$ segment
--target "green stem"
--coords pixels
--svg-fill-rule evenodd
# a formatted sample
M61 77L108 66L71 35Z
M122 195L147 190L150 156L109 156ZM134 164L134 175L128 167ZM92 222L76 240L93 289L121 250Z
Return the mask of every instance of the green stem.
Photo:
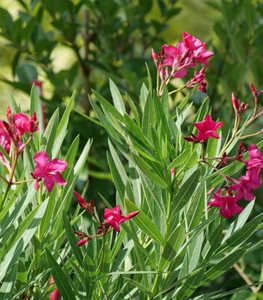
M10 189L12 185L12 181L14 176L17 162L18 155L18 151L15 145L13 145L13 155L12 166L10 172L9 180L7 182L7 187L4 196L0 205L0 211L3 208L7 197Z
M171 95L182 90L187 86L185 84L183 87L176 89L168 93L168 95Z
M6 190L3 198L0 205L0 212L3 208L7 197L9 191L11 187L11 183L8 182Z
M200 162L202 162L206 164L213 169L220 175L224 178L226 182L229 182L229 177L228 177L217 168L215 167L207 161L205 160L200 160Z
M153 285L151 292L152 294L150 299L153 299L155 295L158 291L159 283L161 278L161 274L159 273L158 272L155 276L155 277Z
M12 182L13 185L17 185L25 183L32 182L35 180L33 179L27 179L29 180L24 180L20 181Z
M97 271L102 272L103 270L103 265L105 257L105 242L106 244L105 238L106 234L104 233L102 236L102 242L101 253L99 262L98 266Z
M157 76L156 77L156 91L158 94L160 82L159 73L160 72L156 72Z
M261 130L259 131L258 131L255 133L250 134L243 136L240 137L240 139L244 139L255 136L262 133L262 130Z
M5 183L8 184L9 182L5 177L0 174L0 178L2 178Z

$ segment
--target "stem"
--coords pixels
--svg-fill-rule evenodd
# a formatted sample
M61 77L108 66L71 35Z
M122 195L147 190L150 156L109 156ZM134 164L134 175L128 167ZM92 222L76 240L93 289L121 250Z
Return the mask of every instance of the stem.
M236 114L234 127L232 131L232 134L230 139L226 144L221 151L222 152L218 155L221 156L222 156L226 150L231 144L235 138L238 132L238 128L240 123L240 117Z
M156 92L159 93L158 91L159 91L160 80L159 76L159 72L157 69L156 76L157 74L156 79Z
M0 174L0 178L2 178L7 185L9 182L5 177Z
M13 185L17 185L25 183L32 182L35 180L33 179L27 179L29 180L24 180L20 181L12 182Z
M39 206L42 202L42 183L40 183L38 191L37 200Z
M262 133L262 130L259 131L255 133L250 134L243 136L240 137L240 139L244 139L255 136Z
M105 238L106 234L104 232L102 236L102 241L101 254L99 262L97 271L103 272L102 271L102 269L105 256Z
M10 189L12 185L12 181L14 176L17 162L18 156L18 151L17 147L13 144L12 166L11 167L9 179L7 182L7 187L4 196L0 205L0 211L3 208L7 197Z
M233 267L235 268L235 269L246 283L249 285L251 290L254 294L258 292L258 289L251 280L248 276L241 268L237 262Z
M182 90L187 86L185 84L183 87L176 89L168 93L168 95L171 95Z
M4 196L0 205L0 212L4 206L8 193L11 187L11 184L8 182L6 190Z
M155 276L155 278L152 289L151 294L152 292L151 298L149 299L153 299L154 296L158 290L160 278L161 278L161 274L159 273L158 272Z
M206 164L213 169L220 175L224 178L226 182L229 182L230 180L230 178L228 177L217 168L215 167L211 164L205 160L204 159L199 161L202 162Z

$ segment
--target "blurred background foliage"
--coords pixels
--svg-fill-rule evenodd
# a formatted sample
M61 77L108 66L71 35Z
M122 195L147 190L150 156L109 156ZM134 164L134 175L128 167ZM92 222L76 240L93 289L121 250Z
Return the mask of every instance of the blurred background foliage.
M76 134L80 134L83 145L89 137L93 137L93 145L89 162L89 167L83 174L83 180L78 183L81 191L86 185L88 198L98 198L99 193L113 202L115 192L106 161L107 139L104 130L95 123L86 120L95 116L89 104L89 95L93 88L107 98L109 94L108 77L112 78L123 92L127 92L134 99L138 99L141 85L146 79L147 74L145 65L146 61L152 74L155 74L155 67L151 59L151 47L158 51L163 43L174 44L181 38L181 34L184 30L206 42L209 50L216 52L207 70L208 90L214 113L225 122L224 131L231 129L233 117L231 105L231 92L235 92L242 101L252 103L252 97L249 91L249 84L253 82L257 89L262 89L263 64L263 2L259 0L212 0L208 1L182 0L112 0L108 1L90 0L65 0L61 1L43 0L0 0L0 114L3 116L11 96L21 105L23 110L27 109L29 92L33 80L43 81L43 92L42 96L47 118L59 105L62 109L75 88L78 92L78 106L72 115L68 137L69 143ZM253 279L258 280L262 267L262 253L244 259L243 266ZM207 289L216 290L223 285L226 290L243 284L239 277L231 271ZM240 291L236 299L255 299ZM251 130L260 130L263 126L263 122L261 118ZM257 142L262 137L255 138L250 142ZM258 203L263 201L259 194ZM196 108L201 104L196 101ZM262 203L257 209L262 209Z

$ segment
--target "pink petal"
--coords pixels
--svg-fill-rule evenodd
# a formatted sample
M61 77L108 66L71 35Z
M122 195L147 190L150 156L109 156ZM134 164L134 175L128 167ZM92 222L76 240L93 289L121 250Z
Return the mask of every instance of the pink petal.
M61 174L57 172L58 173L52 174L53 175L49 177L50 179L51 180L56 183L62 186L65 186L67 183L67 181L65 181Z
M61 298L58 288L57 288L50 294L49 299L52 300L60 300Z
M53 188L55 182L51 179L49 178L45 178L43 182L48 192L51 192Z
M176 72L171 76L174 78L182 78L186 76L187 74L187 69L183 68L185 69L182 69Z
M74 195L76 199L82 208L86 208L87 206L87 204L85 200L78 192L74 191Z
M136 216L139 212L140 211L134 211L130 213L125 217L126 219L127 220L128 220Z
M34 187L37 191L38 190L40 186L39 183L40 182L35 182Z
M18 114L14 114L14 121L16 129L18 133L18 134L22 136L25 132L30 132L30 121L28 117L28 116L23 113L16 113Z
M48 172L63 172L67 167L67 162L63 160L60 160L56 158L56 159L51 160L49 163L48 168Z
M36 163L39 167L41 167L45 168L49 161L49 157L46 151L41 151L37 153L36 153L34 157L34 159Z
M81 239L83 240L79 240L76 244L76 246L81 246L87 243L88 241L88 239Z

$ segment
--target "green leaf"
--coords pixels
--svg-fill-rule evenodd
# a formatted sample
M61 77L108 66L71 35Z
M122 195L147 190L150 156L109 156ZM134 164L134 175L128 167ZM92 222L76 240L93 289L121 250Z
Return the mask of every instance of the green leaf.
M204 276L204 274L203 269L195 274L188 277L179 290L178 293L174 293L176 294L176 300L187 300L199 286Z
M164 267L176 257L178 251L185 239L185 232L184 225L179 225L171 234L165 244L164 249L162 255L162 260L160 265L162 266L162 269L164 269Z
M123 117L121 113L107 100L95 91L92 91L98 102L110 113L118 120L121 121L123 121Z
M251 221L246 224L241 228L233 233L225 242L222 246L226 245L226 247L232 249L230 248L235 247L241 245L246 241L249 239L249 238L257 229L258 224L262 221L263 215L263 213L261 213L261 214L252 219Z
M199 224L203 215L205 206L206 196L206 184L203 184L198 186L193 196L191 203L190 202L189 208L187 212L188 221L188 225L190 230L194 228Z
M162 188L167 188L168 186L168 185L160 176L156 174L155 170L142 158L136 155L132 155L133 158L135 162L143 173L148 176L148 177Z
M133 221L143 232L154 240L159 244L162 245L164 244L164 240L162 235L159 230L156 226L154 222L142 211L133 204L130 200L126 199L125 198L125 203L126 207L129 212L135 211L139 211L139 214L135 217L134 217Z
M9 271L7 276L6 276L5 280L2 284L1 288L0 289L0 296L2 300L10 300L14 299L13 296L15 288L17 272L18 268L18 264L17 263L11 267Z
M56 136L56 131L58 126L59 118L59 110L57 109L53 114L48 123L44 133L44 138L43 142L46 142L46 146L45 148L48 153L51 153L55 140Z
M52 157L56 157L60 150L65 137L67 132L67 128L70 114L74 107L76 93L75 90L71 97L68 104L67 105L65 110L59 123L57 127L55 141L56 139L56 142L53 147L52 150Z
M89 140L88 141L85 146L79 158L74 167L74 175L77 176L81 171L84 166L85 162L86 162L87 158L92 142L93 141Z
M171 170L173 168L175 168L181 165L182 163L183 165L188 158L189 160L189 150L185 150L185 151L181 153L169 164L168 169Z
M142 121L142 131L145 136L150 140L151 136L150 137L151 131L151 127L153 127L156 121L155 110L154 112L153 101L150 93L148 93L148 96L144 107Z
M72 284L70 278L65 272L59 265L54 258L50 252L46 249L46 253L47 259L49 265L52 269L51 272L54 278L56 284L63 299L68 300L72 300L76 299L75 294L76 296L76 292L73 291Z
M40 135L43 134L44 130L43 112L42 107L41 101L38 94L38 90L36 86L33 84L31 89L30 102L30 112L31 116L35 111L39 125L39 131Z
M125 112L126 114L125 105L124 107L124 102L120 93L117 87L114 82L110 79L109 81L110 87L110 89L114 105L118 112L119 111L123 116Z
M79 265L82 266L83 264L83 256L81 251L79 247L76 246L76 244L77 240L75 236L71 225L65 213L63 215L63 222L69 243L73 253L77 260Z
M140 118L139 113L135 105L133 100L132 100L128 94L126 94L126 98L132 113L138 126L140 127Z
M206 272L204 278L205 278L205 282L208 282L215 279L225 272L227 270L233 266L240 258L244 253L245 251L245 249L240 248L242 249L238 249L231 253L227 254L226 255L226 256L217 263Z
M179 189L179 190L175 196L173 197L171 205L172 209L171 214L172 218L189 202L192 197L195 190L199 183L200 170L196 170L187 180Z
M19 257L31 240L36 231L39 224L44 214L47 205L47 201L44 201L39 208L38 206L26 216L16 231L12 235L11 243L6 246L1 252L0 257L1 257L0 262L1 260L0 269L0 280L3 279L10 265L17 261Z

